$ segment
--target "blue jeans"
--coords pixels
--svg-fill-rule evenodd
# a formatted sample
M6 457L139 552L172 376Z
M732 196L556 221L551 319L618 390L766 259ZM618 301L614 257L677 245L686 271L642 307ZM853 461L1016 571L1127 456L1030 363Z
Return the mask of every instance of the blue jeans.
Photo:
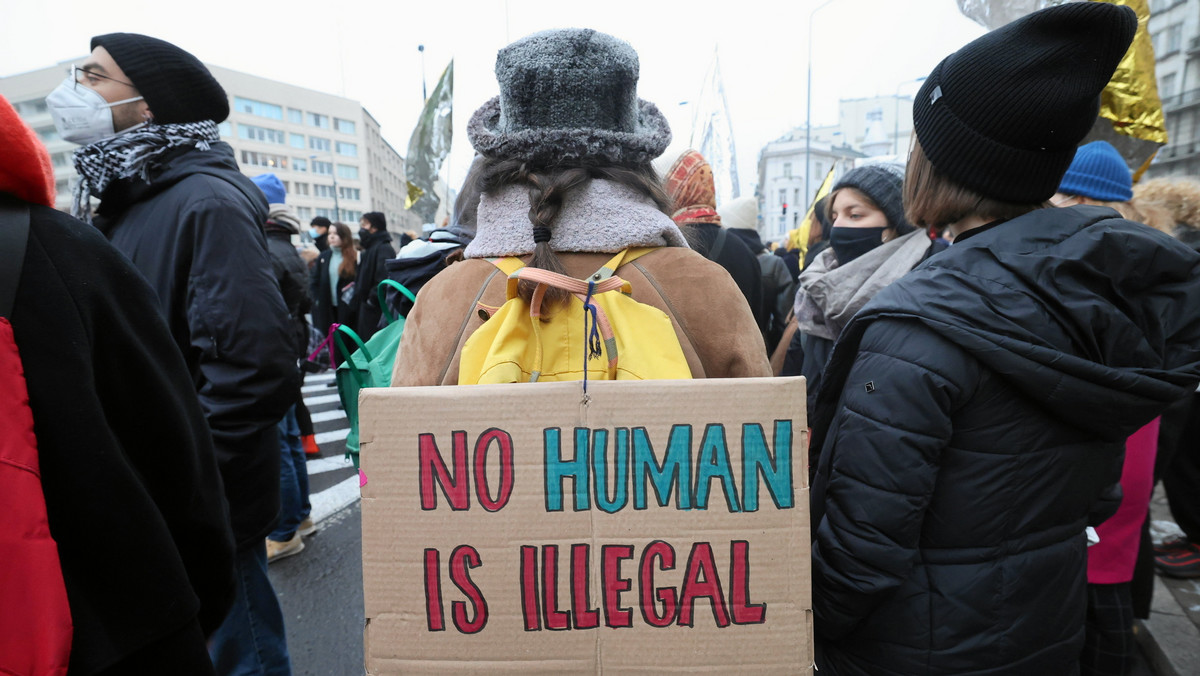
M221 676L290 676L291 668L282 613L279 603L268 577L265 543L261 541L248 549L238 552L236 561L237 583L235 603L223 623L209 640L209 652L217 674Z
M268 535L269 539L279 542L290 540L294 535L300 523L310 515L309 485L305 455L300 436L294 405L278 424L281 457L280 468L280 517L278 527Z

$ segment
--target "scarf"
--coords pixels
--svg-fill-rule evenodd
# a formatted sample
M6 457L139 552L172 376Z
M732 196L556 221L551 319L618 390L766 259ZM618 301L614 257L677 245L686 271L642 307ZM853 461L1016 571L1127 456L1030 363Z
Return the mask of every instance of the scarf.
M830 247L817 256L801 274L794 310L800 332L835 341L849 320L882 289L906 274L922 260L932 243L925 230L917 230L883 244L845 265L838 265L834 251Z
M688 246L680 230L668 216L660 211L650 198L619 183L603 179L594 179L564 195L563 205L552 224L551 248L557 252L617 252L627 247ZM481 258L528 255L534 251L533 226L529 218L530 206L528 186L508 185L490 194L484 193L479 203L475 238L463 251L466 258Z
M163 124L149 123L143 127L100 140L75 150L73 158L75 168L80 177L74 193L72 215L87 222L91 222L90 197L99 197L114 180L136 177L149 183L149 171L158 165L163 155L174 148L188 146L204 151L210 149L210 144L219 140L219 130L215 121L205 120L200 122Z
M673 205L674 210L671 217L677 224L694 223L710 223L720 225L721 219L714 205L716 200L714 176L710 165L698 151L688 150L679 157L666 172L664 186Z

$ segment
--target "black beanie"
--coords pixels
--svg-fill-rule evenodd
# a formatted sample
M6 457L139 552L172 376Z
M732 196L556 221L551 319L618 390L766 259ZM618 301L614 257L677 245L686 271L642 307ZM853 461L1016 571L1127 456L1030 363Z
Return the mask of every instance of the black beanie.
M91 49L101 46L105 48L145 100L157 123L179 123L209 120L220 123L228 117L230 110L226 93L209 71L196 57L172 44L156 38L132 33L112 33L91 38Z
M1131 43L1138 24L1134 10L1104 2L1073 2L1037 11L982 36L946 58L932 70L913 102L914 131L926 157L941 173L964 186L990 198L1024 204L1040 203L1054 194L1075 153L1076 147L1093 127L1099 111L1099 97Z
M905 218L902 198L903 176L901 171L898 167L882 164L873 164L856 168L848 172L835 184L830 195L843 188L852 188L862 193L875 203L887 218L888 226L895 229L901 235L911 232L915 229Z

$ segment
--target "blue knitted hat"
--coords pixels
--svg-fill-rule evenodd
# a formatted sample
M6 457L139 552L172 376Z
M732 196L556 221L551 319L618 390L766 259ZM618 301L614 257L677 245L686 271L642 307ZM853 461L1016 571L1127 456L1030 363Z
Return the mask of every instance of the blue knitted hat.
M284 204L286 199L286 192L281 180L274 174L267 173L252 177L251 179L262 191L266 197L269 204Z
M1099 140L1080 147L1059 186L1058 192L1067 195L1079 196L1101 201L1124 202L1132 199L1132 177L1123 157L1110 143Z

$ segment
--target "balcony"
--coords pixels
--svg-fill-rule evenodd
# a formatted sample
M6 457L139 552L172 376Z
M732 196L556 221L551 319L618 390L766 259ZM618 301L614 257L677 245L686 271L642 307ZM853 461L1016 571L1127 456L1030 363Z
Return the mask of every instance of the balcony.
M1198 88L1162 99L1162 106L1164 113L1174 112L1200 104L1200 88Z
M1188 141L1165 146L1160 149L1155 159L1154 165L1167 164L1188 159L1197 155L1197 151L1200 150L1200 142L1194 141Z

